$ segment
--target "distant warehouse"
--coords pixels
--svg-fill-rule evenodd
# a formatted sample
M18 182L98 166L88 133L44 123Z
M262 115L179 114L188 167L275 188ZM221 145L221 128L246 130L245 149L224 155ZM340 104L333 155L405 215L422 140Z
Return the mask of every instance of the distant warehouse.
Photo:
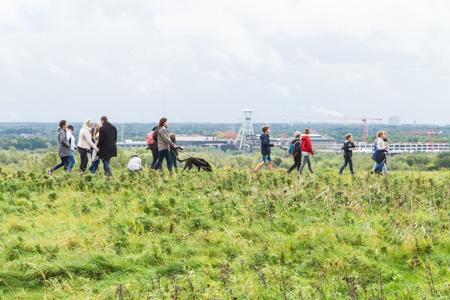
M221 139L216 137L206 136L187 136L179 135L177 138L177 145L183 146L214 148L219 149L224 151L229 150L238 150L234 140L228 139ZM312 134L311 139L316 150L333 151L336 149L336 140L329 137L316 134ZM145 141L135 141L127 139L125 142L119 142L117 146L125 148L145 147L147 146ZM277 146L287 147L292 139L290 138L272 138L272 142ZM253 145L245 150L259 151L259 135L251 139Z

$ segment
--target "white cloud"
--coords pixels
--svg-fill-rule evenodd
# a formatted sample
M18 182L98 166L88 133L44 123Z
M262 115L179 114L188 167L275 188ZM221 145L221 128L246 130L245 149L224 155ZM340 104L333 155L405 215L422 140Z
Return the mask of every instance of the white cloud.
M0 77L5 83L5 93L14 95L19 104L39 96L48 109L62 96L88 103L94 98L120 101L130 93L129 101L136 104L146 101L138 97L165 92L175 105L187 100L202 103L199 107L224 111L240 111L241 106L251 106L265 111L260 113L266 119L275 119L283 113L279 105L258 105L262 102L270 103L276 95L283 95L287 106L309 107L312 101L319 107L354 107L356 114L364 115L376 107L396 104L389 113L398 115L407 114L413 119L445 122L449 118L444 112L450 108L438 109L438 116L431 117L437 107L444 106L444 96L450 92L448 81L450 77L450 21L450 2L443 0L281 0L277 1L237 0L195 0L189 1L167 0L77 0L2 0L0 4ZM111 112L131 121L136 117L132 113L117 109ZM33 112L24 112L23 118L35 118ZM207 115L199 110L198 116L188 114L194 118L202 118ZM429 108L421 109L425 95ZM54 117L50 110L48 116L42 114L42 118ZM189 115L181 112L180 120ZM80 111L80 120L85 118Z

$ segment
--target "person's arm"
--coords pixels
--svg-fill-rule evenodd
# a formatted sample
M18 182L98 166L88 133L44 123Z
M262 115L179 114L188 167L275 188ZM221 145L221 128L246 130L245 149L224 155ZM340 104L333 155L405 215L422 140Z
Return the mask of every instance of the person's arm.
M308 141L308 142L311 155L314 156L314 153L311 140Z
M67 137L66 133L63 131L61 131L58 136L58 138L61 144L65 145L66 147L70 148L70 145L68 140Z
M114 135L114 140L116 144L117 142L117 131L116 127L112 126L113 127Z
M92 135L91 134L89 130L83 130L83 134L84 140L85 138L92 149L93 147L93 149L98 151L98 149L94 142L93 141Z

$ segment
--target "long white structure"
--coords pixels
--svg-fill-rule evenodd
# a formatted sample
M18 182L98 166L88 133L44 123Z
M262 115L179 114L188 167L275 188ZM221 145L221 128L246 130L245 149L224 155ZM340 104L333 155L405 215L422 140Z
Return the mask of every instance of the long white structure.
M437 152L435 153L444 152L450 152L450 143L435 143L431 146L430 144L426 143L393 143L389 145L389 151L392 153L403 153L424 152L428 153ZM372 152L372 144L363 144L361 143L356 145L357 149L356 148L357 152L370 153Z

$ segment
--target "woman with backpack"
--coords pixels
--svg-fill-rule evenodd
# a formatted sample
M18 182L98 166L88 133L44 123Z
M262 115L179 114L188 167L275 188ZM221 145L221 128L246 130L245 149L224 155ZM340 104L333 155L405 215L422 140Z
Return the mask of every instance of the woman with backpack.
M298 172L299 171L301 164L302 158L301 139L300 141L301 135L302 134L298 131L297 130L294 134L294 139L291 143L288 151L291 156L292 154L292 156L294 160L294 164L288 169L287 173L290 174L296 168Z
M314 156L314 153L311 140L310 137L310 129L307 128L301 138L301 146L303 159L300 167L299 172L301 175L306 163L308 166L308 170L309 168L310 173L314 173L312 169L312 165L311 163L310 156Z
M161 118L159 125L157 136L158 155L158 159L154 167L155 171L156 170L162 169L162 164L165 158L167 165L168 170L172 173L172 161L170 151L174 148L178 147L171 141L170 136L168 129L168 122L167 118Z
M159 154L158 147L158 132L159 126L155 126L147 135L147 149L151 150L152 154L152 161L149 165L150 169L155 169L155 166L157 162Z

